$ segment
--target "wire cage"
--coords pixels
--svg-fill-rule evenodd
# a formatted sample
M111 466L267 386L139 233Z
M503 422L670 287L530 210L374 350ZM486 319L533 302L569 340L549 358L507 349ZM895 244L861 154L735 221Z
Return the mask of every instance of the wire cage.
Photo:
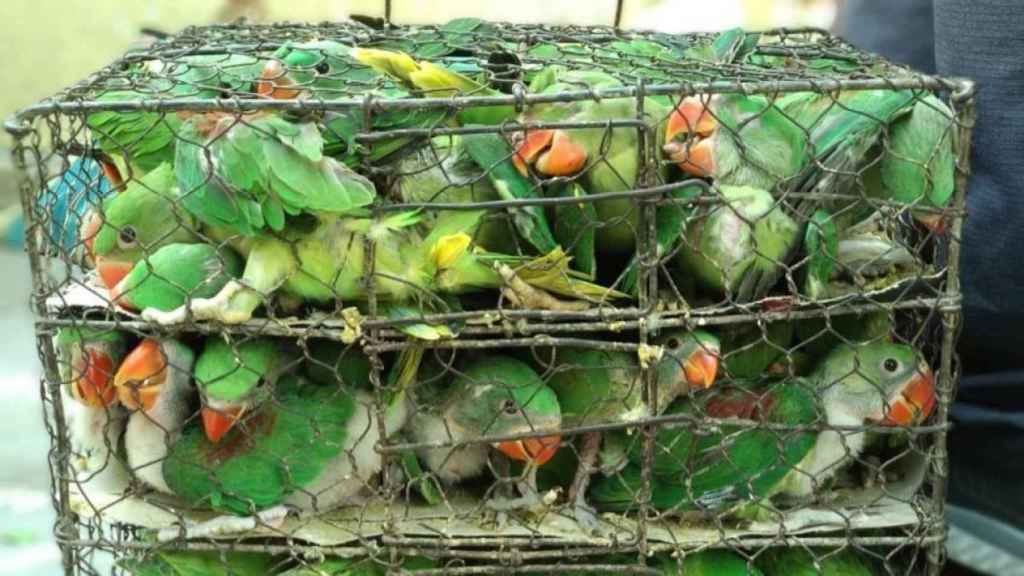
M945 437L958 371L955 347L960 311L958 264L973 108L972 82L919 75L813 29L673 35L600 27L507 25L464 19L441 26L406 27L380 23L195 27L131 53L51 99L22 111L5 125L14 138L32 268L58 540L67 574L343 574L640 573L651 574L939 574L944 559Z

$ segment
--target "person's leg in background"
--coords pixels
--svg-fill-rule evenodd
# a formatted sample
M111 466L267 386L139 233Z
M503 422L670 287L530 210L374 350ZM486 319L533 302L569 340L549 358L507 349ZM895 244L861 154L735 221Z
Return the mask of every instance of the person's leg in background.
M910 66L925 73L934 73L935 69L932 0L839 0L839 8L833 28L835 33L857 46L882 55L894 62Z
M974 552L979 561L1006 562L985 572L996 574L1024 574L1024 356L1018 331L1024 323L1024 266L1013 266L1024 242L1024 173L1021 169L1024 125L1024 7L1019 0L935 0L935 57L938 74L973 78L978 83L977 120L973 138L972 175L967 201L969 215L965 224L961 265L965 302L965 318L960 347L965 375L952 413L956 426L950 437L952 521L954 528L998 548L989 552L976 545L964 550ZM1015 558L1000 560L997 551Z

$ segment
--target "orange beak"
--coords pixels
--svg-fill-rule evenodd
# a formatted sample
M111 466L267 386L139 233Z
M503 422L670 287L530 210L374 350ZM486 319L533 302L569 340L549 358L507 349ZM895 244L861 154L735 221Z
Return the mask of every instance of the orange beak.
M711 175L715 170L714 151L711 139L719 123L707 110L707 105L712 101L706 97L686 97L671 113L667 122L663 150L672 161L678 164L683 171L696 177L706 177Z
M132 263L100 258L96 260L96 268L103 284L110 290L115 290L118 285L131 271L133 267ZM116 297L113 293L111 297Z
M575 142L565 130L534 130L528 132L517 147L512 159L514 164L521 174L528 175L528 164L532 164L540 175L551 177L560 176L570 176L582 170L587 160L587 154L584 148Z
M906 426L917 424L926 419L934 409L936 401L935 397L934 376L930 368L923 366L904 388L900 390L898 396L889 402L889 408L881 423L885 425Z
M684 365L684 375L691 388L706 389L712 386L716 378L719 365L719 359L717 351L703 347L698 347L698 349L689 357Z
M234 427L245 411L243 406L218 409L210 407L202 407L201 414L205 433L211 443L217 443Z
M111 384L111 380L114 374L114 362L109 355L101 351L86 348L83 352L84 366L75 367L74 373L77 377L74 386L73 395L81 402L88 406L95 407L109 406L115 398L115 391Z
M946 230L946 220L943 214L931 212L914 214L914 217L917 221L936 234L940 236L945 234Z
M167 378L167 363L158 341L151 339L146 339L137 346L123 361L114 379L114 385L119 400L127 408L134 411L139 410L148 411L152 409L159 395L160 387Z
M539 466L544 464L554 456L560 447L561 438L558 434L544 437L535 437L514 441L508 441L495 444L498 450L510 458L521 461L531 461Z
M280 61L272 60L266 63L263 68L260 79L257 83L256 89L256 93L261 96L273 99L280 99L285 100L294 99L301 94L301 90L294 88L294 83L287 75L287 71L284 65Z
M124 181L117 166L111 162L105 160L99 159L98 162L104 175L111 184L112 188L117 189L123 187Z

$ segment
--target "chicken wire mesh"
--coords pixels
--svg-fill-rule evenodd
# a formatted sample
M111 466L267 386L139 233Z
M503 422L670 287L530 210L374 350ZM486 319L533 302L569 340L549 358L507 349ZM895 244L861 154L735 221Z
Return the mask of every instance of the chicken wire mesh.
M960 305L957 271L973 101L970 81L920 76L812 29L682 36L580 27L515 26L459 19L441 27L397 27L378 23L197 27L139 50L8 122L20 168L35 289L58 538L68 574L99 574L98 553L113 553L119 573L334 574L636 573L887 574L939 573L943 558L947 412L958 371L954 349Z

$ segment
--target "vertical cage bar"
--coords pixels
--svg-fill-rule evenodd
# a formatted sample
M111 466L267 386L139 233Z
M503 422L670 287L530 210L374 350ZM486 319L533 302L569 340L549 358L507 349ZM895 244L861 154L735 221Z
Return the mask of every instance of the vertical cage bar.
M936 390L936 421L941 424L948 422L950 405L953 401L957 387L958 371L954 364L956 352L956 340L962 313L960 275L960 255L965 203L970 171L971 137L975 119L974 85L970 82L963 82L959 89L950 96L956 116L957 144L955 190L953 206L956 210L949 234L946 286L945 295L949 301L958 303L955 307L948 307L942 311L942 326L941 365ZM937 528L939 540L927 549L928 573L932 576L940 576L945 560L945 541L948 532L945 517L945 509L949 472L947 441L947 430L936 432L932 453L932 465L930 469L933 513L939 520Z
M640 345L649 345L654 311L658 308L657 275L656 263L657 259L656 228L656 215L658 196L639 200L633 209L639 210L636 257L638 270L638 308L648 312L640 324L638 336ZM649 148L649 143L656 143L656 139L647 125L645 115L645 84L642 78L637 81L636 104L636 117L643 124L637 127L637 155L638 169L636 187L646 187L653 184L657 157ZM641 559L648 555L647 523L650 513L651 483L657 426L643 426L641 430L643 437L643 463L641 473L641 506L638 522L639 555ZM651 414L658 414L658 391L657 372L653 367L641 364L641 374L644 385L644 399Z
M65 574L73 574L79 553L70 542L77 537L76 519L70 509L70 447L66 416L60 393L60 377L52 340L48 332L36 330L37 347L44 373L43 396L44 407L48 395L54 422L54 438L56 454L50 457L51 484L56 494L57 518L54 531L61 553ZM48 176L40 151L40 136L38 128L28 124L7 123L7 128L14 138L13 159L17 174L17 184L25 225L25 246L28 253L33 286L32 308L37 318L46 317L46 295L51 287L47 271L48 262L40 243L40 235L36 229L45 223L36 222L36 214L33 208L38 186L43 186ZM36 172L36 182L30 175L30 161ZM26 144L26 138L32 138L31 144Z

